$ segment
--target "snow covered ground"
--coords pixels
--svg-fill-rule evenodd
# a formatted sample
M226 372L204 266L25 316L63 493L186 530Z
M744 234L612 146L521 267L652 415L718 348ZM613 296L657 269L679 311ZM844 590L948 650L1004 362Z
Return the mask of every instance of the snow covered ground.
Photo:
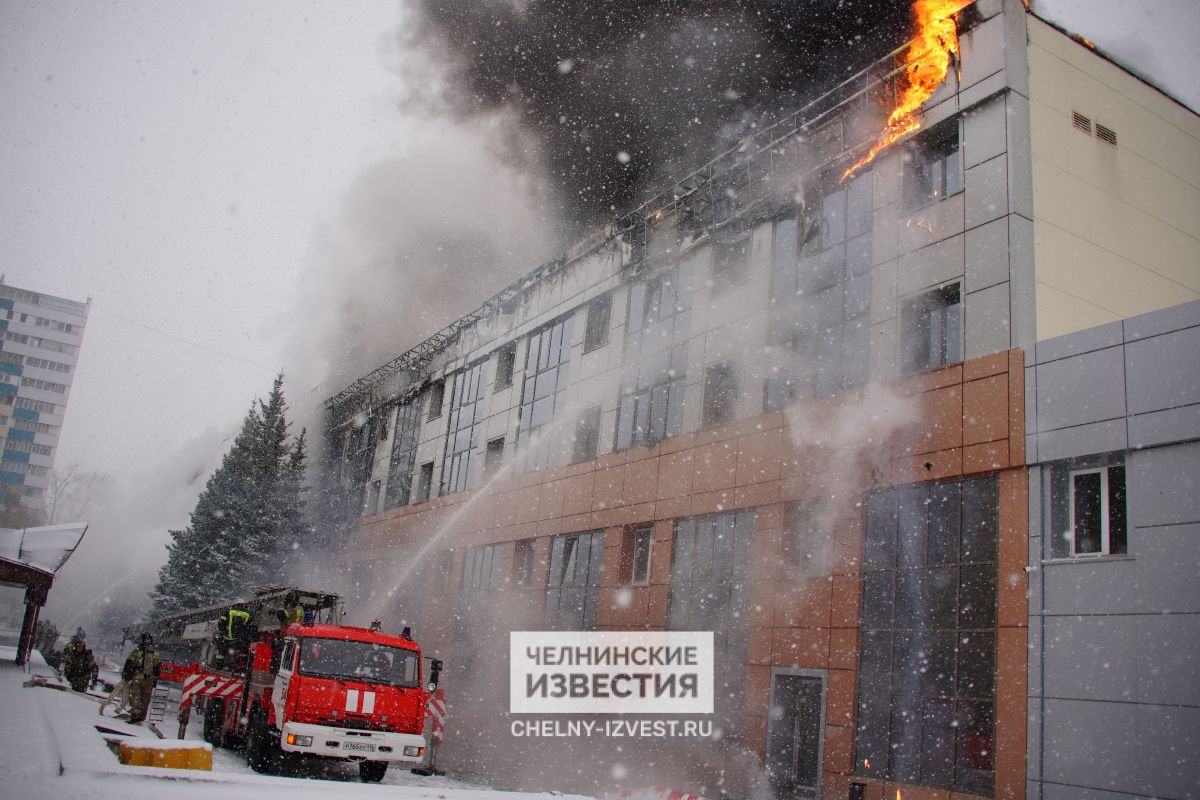
M14 648L0 646L0 797L4 800L30 800L57 797L74 797L101 800L137 800L143 798L182 800L231 800L283 796L293 800L324 800L332 796L448 800L546 800L565 796L551 793L504 792L443 777L419 777L404 769L389 769L381 785L358 784L357 769L346 764L314 765L304 779L253 774L239 751L215 749L212 772L121 765L104 742L104 736L124 735L156 738L150 730L99 715L98 700L48 688L23 686L34 675L53 676L53 672L35 652L28 673L13 665ZM200 740L198 721L190 727L187 738Z

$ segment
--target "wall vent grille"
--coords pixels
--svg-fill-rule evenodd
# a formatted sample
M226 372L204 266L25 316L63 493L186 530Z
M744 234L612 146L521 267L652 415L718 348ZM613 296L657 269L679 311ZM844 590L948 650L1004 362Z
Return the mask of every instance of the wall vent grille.
M1085 133L1090 136L1092 135L1092 123L1089 118L1078 112L1073 112L1073 126L1077 129Z
M1115 131L1101 124L1097 123L1096 126L1096 137L1105 142L1113 146L1117 146L1117 135Z

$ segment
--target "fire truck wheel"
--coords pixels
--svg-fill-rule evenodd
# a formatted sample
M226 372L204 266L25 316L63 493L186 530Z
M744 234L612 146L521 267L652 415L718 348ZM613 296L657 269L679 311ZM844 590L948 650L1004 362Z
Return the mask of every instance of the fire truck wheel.
M209 698L205 705L203 727L203 739L218 747L223 744L224 701L216 698Z
M269 773L278 768L278 752L266 727L266 721L260 713L254 713L248 727L245 745L245 752L248 764L255 772L264 773Z
M359 763L360 780L365 783L376 782L380 782L384 776L388 766L388 762L374 761L363 761Z

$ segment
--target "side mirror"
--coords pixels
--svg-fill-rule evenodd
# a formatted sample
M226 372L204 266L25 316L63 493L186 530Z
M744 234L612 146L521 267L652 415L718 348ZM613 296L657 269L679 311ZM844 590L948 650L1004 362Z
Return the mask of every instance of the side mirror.
M443 662L438 659L431 659L430 667L429 686L429 691L433 691L437 686L439 682L440 674L443 668Z

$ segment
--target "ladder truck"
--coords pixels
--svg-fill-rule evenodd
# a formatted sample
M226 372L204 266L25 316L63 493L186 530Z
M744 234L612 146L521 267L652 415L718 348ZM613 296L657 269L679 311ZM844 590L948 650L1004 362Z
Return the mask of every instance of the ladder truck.
M259 772L292 771L299 760L320 759L357 762L362 782L379 782L391 763L422 763L427 745L423 735L427 703L438 683L442 662L430 658L427 670L419 647L406 630L398 635L383 632L376 624L369 629L341 624L343 609L339 595L274 585L257 589L251 598L184 612L124 629L125 639L136 641L144 632L153 635L162 659L161 680L181 685L179 716L181 737L194 705L203 718L203 738L217 746L242 746L250 767ZM249 633L232 656L223 652L227 643L217 623L234 605L250 614ZM277 613L292 599L304 609L304 622L277 618Z

